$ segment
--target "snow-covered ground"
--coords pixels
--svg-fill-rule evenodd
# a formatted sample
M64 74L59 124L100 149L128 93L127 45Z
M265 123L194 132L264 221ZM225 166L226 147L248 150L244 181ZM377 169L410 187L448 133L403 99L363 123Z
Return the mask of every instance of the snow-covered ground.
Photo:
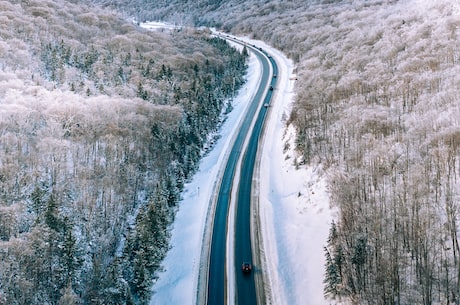
M294 162L296 155L293 149L295 145L295 131L292 125L287 127L285 121L289 115L294 98L293 63L284 54L262 42L244 39L250 43L267 50L276 61L279 69L278 81L263 141L259 177L260 188L259 201L259 209L264 251L266 255L265 260L269 275L272 304L280 305L285 304L320 305L333 303L325 299L323 295L323 283L325 267L324 248L329 232L329 227L334 215L330 208L325 178L320 167L297 167Z
M293 161L296 155L293 150L295 133L292 127L286 128L284 120L288 115L294 97L292 76L293 64L280 52L260 42L242 38L250 43L267 50L277 61L280 71L275 95L264 138L260 170L260 195L259 199L264 251L266 255L264 265L268 272L272 304L296 304L317 305L330 304L323 297L324 256L323 252L333 215L330 209L325 181L320 168L296 168ZM154 293L150 304L194 305L196 301L198 277L206 219L215 187L215 181L223 168L223 164L232 138L260 79L261 67L254 55L250 57L246 84L239 92L233 103L234 108L227 118L221 129L220 138L215 144L213 150L202 159L198 171L191 182L186 185L172 230L171 247L163 264L164 271L159 274L159 278L152 287ZM288 143L290 149L284 150Z

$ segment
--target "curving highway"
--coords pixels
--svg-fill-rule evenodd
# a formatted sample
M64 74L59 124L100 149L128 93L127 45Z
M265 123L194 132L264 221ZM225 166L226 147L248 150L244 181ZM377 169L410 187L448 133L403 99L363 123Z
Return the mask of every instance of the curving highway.
M264 122L275 86L278 69L275 61L262 50L251 46L247 45L262 63L262 75L259 87L249 107L231 150L222 178L218 194L213 224L209 259L207 285L207 305L223 305L227 303L227 292L226 257L227 251L226 246L228 227L228 214L233 185L238 185L235 227L234 259L235 263L236 295L236 305L257 305L257 299L254 276L258 271L257 265L253 267L253 272L246 274L242 274L241 265L243 261L252 262L251 229L251 196L252 180L259 138L262 131ZM240 177L235 177L237 166L241 157ZM226 39L242 44L243 42L227 37Z
M237 290L236 301L237 305L252 305L257 304L256 289L255 287L254 276L259 270L255 265L254 270L251 274L245 274L241 272L241 262L246 261L253 262L252 253L251 238L252 234L251 229L251 197L252 183L259 139L262 132L264 122L273 93L273 90L268 90L263 100L263 107L260 109L245 152L243 156L241 167L241 175L239 178L239 185L237 199L237 209L235 225L235 240L234 245L235 249L234 254L236 278L236 286ZM276 64L270 56L270 63L274 76L278 73ZM275 88L276 81L276 77L271 76L270 84L270 88Z

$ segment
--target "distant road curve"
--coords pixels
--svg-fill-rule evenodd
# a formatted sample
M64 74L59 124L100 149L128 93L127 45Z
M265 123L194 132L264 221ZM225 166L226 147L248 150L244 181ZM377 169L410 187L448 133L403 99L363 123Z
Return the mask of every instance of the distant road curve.
M228 228L228 214L233 186L238 186L236 202L236 215L234 233L234 268L236 284L235 291L235 302L239 305L256 305L258 299L263 300L263 296L257 295L254 277L255 273L259 272L258 266L254 266L252 273L242 274L241 265L243 261L253 262L251 235L251 193L254 168L259 140L263 127L264 122L273 93L276 88L276 80L278 68L273 58L263 50L239 40L226 35L220 37L245 46L255 54L262 65L262 72L260 84L247 111L230 152L220 184L212 228L212 232L207 275L207 291L205 305L227 305L228 296L227 281L230 277L226 272L227 249L226 248L228 232L233 232L232 228ZM241 163L240 176L235 176L240 159Z

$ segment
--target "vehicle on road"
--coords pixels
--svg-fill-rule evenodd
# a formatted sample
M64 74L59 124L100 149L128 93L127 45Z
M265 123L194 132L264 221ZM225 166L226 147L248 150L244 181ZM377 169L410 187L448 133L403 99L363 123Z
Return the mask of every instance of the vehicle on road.
M252 267L251 263L247 262L243 262L242 265L242 272L245 273L250 273L252 271Z

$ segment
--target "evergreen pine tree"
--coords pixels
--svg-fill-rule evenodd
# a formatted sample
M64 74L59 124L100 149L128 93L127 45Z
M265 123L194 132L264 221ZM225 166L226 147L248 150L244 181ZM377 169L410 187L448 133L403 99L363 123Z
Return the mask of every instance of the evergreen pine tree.
M325 277L323 283L325 284L324 289L324 294L333 298L338 295L340 291L339 286L342 282L342 276L341 272L343 259L343 252L341 247L337 240L338 239L336 226L334 222L332 222L329 234L327 241L327 247L324 247L326 262L325 266L326 268L325 273Z
M47 205L45 213L45 224L50 228L55 231L59 231L61 223L60 224L58 213L58 208L55 194L52 192L47 202Z
M324 289L324 294L327 296L331 296L333 299L338 293L337 287L341 282L338 270L336 265L333 259L332 258L330 253L326 247L324 247L325 254L326 258L326 263L325 268L326 266L325 277L323 283L325 284Z
M249 55L246 45L244 45L243 49L242 54L244 57L248 57Z

